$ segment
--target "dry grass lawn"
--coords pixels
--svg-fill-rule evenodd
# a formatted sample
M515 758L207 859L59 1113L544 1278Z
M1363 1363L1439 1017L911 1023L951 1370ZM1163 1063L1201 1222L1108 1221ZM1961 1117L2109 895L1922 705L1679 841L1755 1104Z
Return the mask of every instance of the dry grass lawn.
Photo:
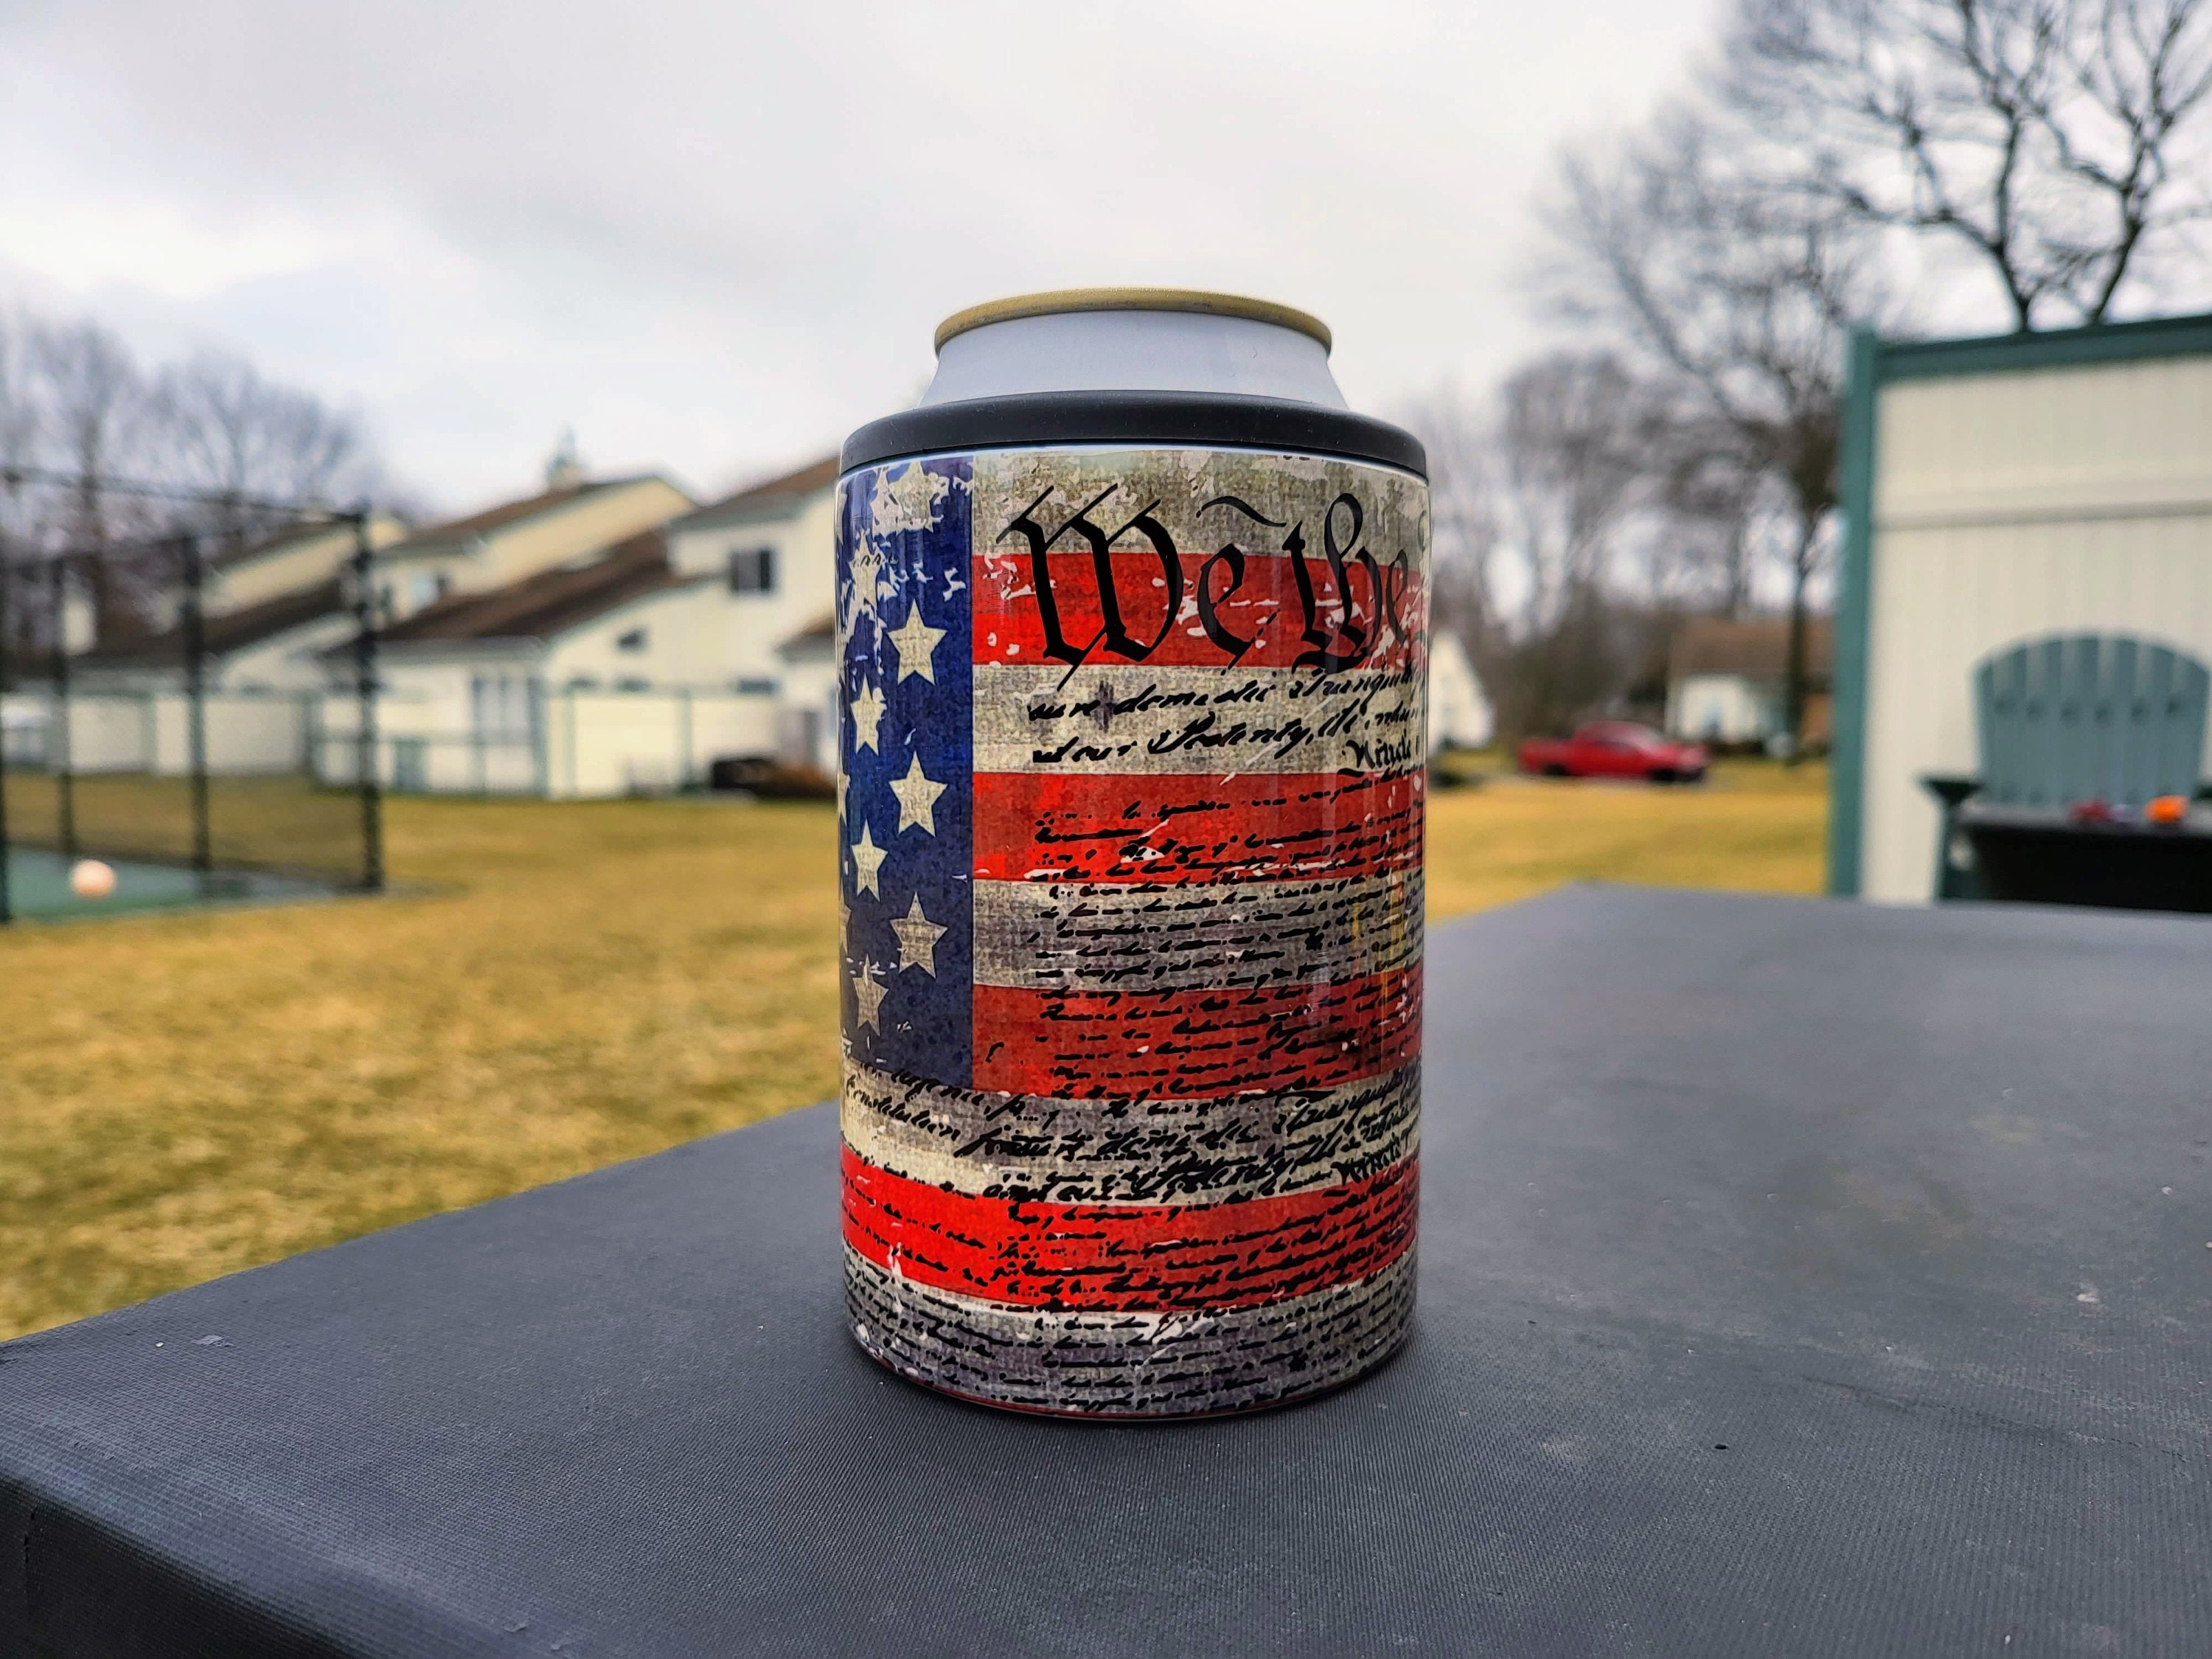
M835 1081L833 829L825 806L641 802L583 805L395 800L387 816L393 878L432 890L380 900L15 928L0 938L0 1337L37 1328L377 1228L561 1177L826 1097ZM1729 767L1705 790L1659 791L1510 781L1436 793L1431 812L1431 911L1447 917L1583 878L1804 892L1817 889L1826 800L1820 773Z

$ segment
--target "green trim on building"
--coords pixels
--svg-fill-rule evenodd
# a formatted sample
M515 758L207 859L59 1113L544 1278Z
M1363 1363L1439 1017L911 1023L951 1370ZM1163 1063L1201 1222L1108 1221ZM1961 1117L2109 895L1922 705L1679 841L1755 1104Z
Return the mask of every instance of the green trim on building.
M1861 884L1864 778L1879 401L1882 386L1902 381L2212 355L2212 313L2039 332L1933 341L1884 342L1871 327L1856 327L1850 336L1841 449L1840 510L1845 522L1838 586L1826 890L1833 896L1856 896Z
M1836 896L1855 896L1859 893L1873 537L1873 507L1877 412L1884 347L1871 327L1855 328L1850 340L1840 460L1840 504L1844 530L1838 580L1832 685L1827 890Z
M2212 355L2212 313L2203 315L2094 325L2069 330L1950 340L1883 343L1880 349L1880 379L1884 382L2114 362L2161 357Z

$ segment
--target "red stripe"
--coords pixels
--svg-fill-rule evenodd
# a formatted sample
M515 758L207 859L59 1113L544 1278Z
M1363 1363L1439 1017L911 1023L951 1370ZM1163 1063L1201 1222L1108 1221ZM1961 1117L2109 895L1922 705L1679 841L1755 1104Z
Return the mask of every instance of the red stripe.
M1196 605L1197 583L1212 550L1181 555L1183 587L1181 620L1161 635L1168 591L1161 560L1150 552L1116 550L1112 558L1123 629L1138 645L1152 647L1144 665L1289 668L1315 645L1306 638L1305 608L1289 557L1261 554L1247 556L1243 579L1231 592L1226 566L1216 566L1206 586L1218 628L1238 641L1251 641L1241 653L1209 635ZM1363 668L1395 669L1412 661L1427 626L1425 598L1418 574L1381 568L1385 597L1399 623L1394 629L1376 599L1374 580L1356 558L1346 568L1352 608L1348 621L1328 561L1309 554L1305 570L1313 590L1315 624L1332 653L1356 656L1364 645ZM1045 663L1047 637L1027 551L988 552L974 558L973 660L984 663ZM1099 636L1104 623L1093 556L1082 550L1048 555L1062 641L1079 649ZM1104 665L1125 660L1100 646L1087 659Z
M1214 1206L1066 1205L1012 1202L949 1192L882 1170L847 1147L843 1152L845 1239L867 1260L926 1285L1017 1307L1133 1310L1242 1307L1273 1302L1367 1278L1401 1256L1414 1237L1419 1185L1416 1158L1346 1186Z
M1382 777L1362 775L1246 773L1226 778L1211 775L995 773L975 775L975 875L981 879L1177 884L1352 877L1419 867L1422 855L1425 781L1419 773Z
M1114 991L1073 993L975 985L972 991L973 1088L1058 1097L1184 1099L1286 1089L1321 1089L1394 1070L1416 1058L1419 1042L1421 978L1417 967L1332 983L1160 992Z

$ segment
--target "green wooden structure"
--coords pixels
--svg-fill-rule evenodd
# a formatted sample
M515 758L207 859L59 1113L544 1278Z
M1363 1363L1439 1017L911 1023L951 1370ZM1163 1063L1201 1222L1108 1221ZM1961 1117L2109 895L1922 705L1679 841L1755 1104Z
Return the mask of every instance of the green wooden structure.
M1923 501L1896 526L1875 523L1882 477L1899 466L1899 456L1881 453L1898 436L1885 410L1885 395L1908 385L1981 380L2033 391L2072 370L2102 370L2129 364L2179 370L2212 356L2212 313L1964 339L1885 340L1869 327L1852 332L1841 434L1840 503L1844 535L1839 557L1827 890L1850 896L1865 891L1873 792L1870 714L1878 567L1890 556L1890 537L1930 534L1931 508ZM2094 505L2081 489L2062 490L2063 502L2050 499L2051 477L2009 482L1996 496L1944 504L1938 513L1948 534L1980 526L1978 533L2010 538L2023 550L2022 566L2048 556L2038 527L2061 522L2081 526L2078 557L2085 567L2114 559L2116 526L2205 518L2212 501L2184 489L2159 501L2106 477L2087 493L2110 492L2112 505ZM2142 765L2130 738L2113 763L2124 769L2083 793L2118 802L2138 794L2126 768ZM2146 617L2098 616L2109 632L2167 632ZM1978 635L1996 587L1984 586L1980 611L1955 621L1952 632ZM1993 441L2002 422L1990 415L1979 432L1966 432L1962 454ZM2179 641L2209 658L2212 648L2193 612L2176 619L2198 629ZM2070 617L2047 611L2021 624L2064 630ZM1883 788L1915 776L1933 790L1936 781L1909 768L1890 776ZM1965 799L1990 780L1952 779ZM2087 423L2101 418L2095 405L2085 402L2080 418ZM2177 440L2180 447L2194 441L2192 427ZM1990 764L1985 738L1978 764ZM2194 780L2170 792L2192 793Z

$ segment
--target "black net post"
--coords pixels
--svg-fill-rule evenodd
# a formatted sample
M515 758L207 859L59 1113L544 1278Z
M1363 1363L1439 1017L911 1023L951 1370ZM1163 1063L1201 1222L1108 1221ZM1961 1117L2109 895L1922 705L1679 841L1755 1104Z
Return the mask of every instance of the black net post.
M191 818L191 865L204 885L212 868L205 732L204 671L205 641L202 602L203 561L198 537L189 534L178 538L183 567L182 636L187 721L187 751Z
M355 549L351 562L356 625L356 657L357 711L357 777L362 814L362 884L366 891L381 891L385 884L380 783L377 763L375 592L371 510L364 501L351 514L355 532Z
M71 738L70 665L68 633L69 554L64 553L56 556L51 571L52 695L46 738L46 765L56 794L57 824L61 851L64 860L74 860L77 854Z

